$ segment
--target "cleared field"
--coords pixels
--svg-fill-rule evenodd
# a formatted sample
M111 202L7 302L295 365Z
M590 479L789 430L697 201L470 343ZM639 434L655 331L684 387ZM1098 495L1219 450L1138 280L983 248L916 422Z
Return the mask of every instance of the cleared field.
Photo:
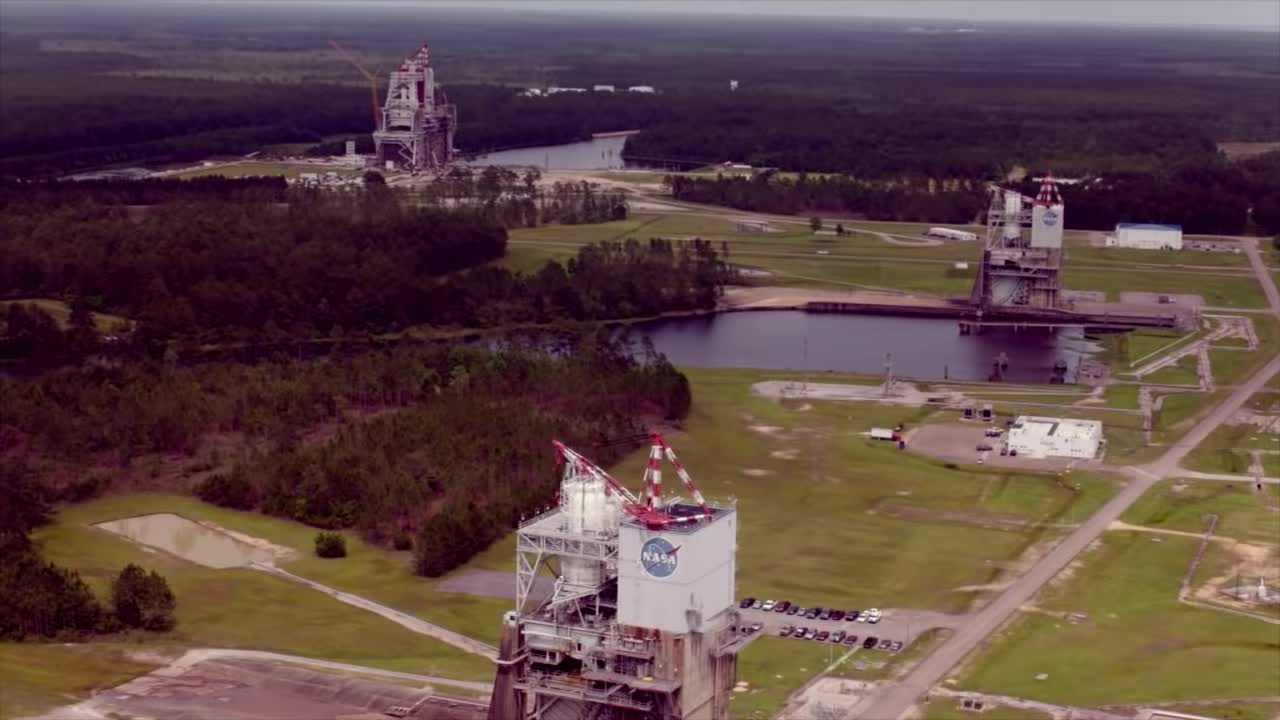
M928 410L825 402L777 402L749 393L753 381L799 377L795 374L747 370L686 369L694 390L694 407L683 431L668 438L707 496L737 498L740 517L738 594L791 599L804 604L910 607L961 610L985 591L965 588L988 582L1001 575L991 564L1016 557L1030 544L1046 537L1044 528L997 529L982 526L995 519L1036 522L1054 522L1108 497L1114 488L1108 480L1082 476L1083 492L1070 492L1051 477L955 468L864 438L866 428L922 421ZM642 476L645 454L638 451L616 468L615 476L632 485ZM840 375L824 375L822 379L839 383Z
M1142 377L1143 383L1179 385L1199 385L1198 371L1199 363L1197 356L1193 355L1186 355L1181 358L1173 365L1167 366Z
M316 529L277 519L218 508L184 496L138 494L108 497L64 509L53 524L34 533L49 560L77 569L101 597L105 597L112 577L129 561L157 570L167 578L178 600L178 628L171 634L144 637L147 642L190 647L224 647L260 649L475 681L491 677L492 664L432 638L412 633L372 613L337 602L326 595L250 569L209 569L166 554L150 552L131 542L88 525L106 520L158 512L171 512L196 520L204 520L297 550L299 560L281 566L300 575L372 598L411 614L430 606L430 620L489 641L497 640L497 620L510 603L434 592L431 584L410 574L406 559L367 545L348 535L348 558L322 561L311 552Z
M1266 308L1266 300L1254 276L1244 272L1230 275L1201 272L1146 272L1134 270L1126 272L1104 271L1085 268L1073 268L1068 262L1063 272L1064 286L1069 289L1106 291L1109 300L1118 300L1120 292L1131 291L1182 294L1200 294L1208 306L1238 308Z
M1121 518L1124 522L1156 528L1197 533L1203 532L1205 526L1204 515L1213 513L1220 517L1214 534L1252 543L1280 543L1280 526L1276 522L1275 506L1280 505L1280 486L1267 486L1261 493L1242 484L1182 479L1162 480L1139 499Z
M18 643L0 643L0 663L4 676L0 681L0 718L14 718L31 716L86 699L93 690L118 685L154 669L159 665L137 659L137 646L101 643L77 646L60 644Z
M980 714L970 710L964 710L960 708L958 699L935 696L924 707L920 720L971 720L976 717L985 720L1053 720L1053 715L1034 710L987 704Z
M1280 422L1271 432L1265 432L1254 425L1226 425L1218 427L1199 445L1191 452L1183 463L1186 468L1203 472L1242 473L1248 470L1250 463L1248 450L1280 451ZM1280 459L1278 455L1265 455L1264 460L1272 459Z
M748 683L748 691L731 695L731 718L772 717L784 704L788 696L830 663L831 646L807 641L766 636L756 639L739 656L737 679Z
M1025 613L981 651L959 677L962 688L1073 705L1089 705L1268 696L1276 693L1275 658L1280 649L1280 638L1253 619L1182 605L1175 598L1177 584L1199 542L1192 538L1124 531L1107 532L1097 549L1087 553L1065 583L1061 578L1035 602L1045 612ZM1080 612L1088 617L1074 624L1049 613Z
M1140 265L1167 265L1172 267L1187 266L1244 267L1249 265L1247 256L1242 253L1193 251L1151 250L1111 247L1094 247L1087 244L1070 244L1065 262L1069 265L1073 263L1096 265L1113 264L1129 267Z
M1274 720L1280 716L1280 703L1232 703L1221 705L1198 705L1172 706L1167 709L1179 712L1224 720Z
M245 161L210 167L203 167L175 173L168 177L185 179L199 177L219 175L226 177L272 176L296 177L304 173L321 173L332 172L342 175L360 175L362 170L350 168L299 165L278 163Z
M11 304L33 305L48 313L57 323L60 328L65 330L69 326L71 311L70 306L64 301L45 298L26 298L12 300L0 301L0 313L7 312L7 306ZM118 332L128 327L130 323L125 317L109 314L95 312L91 314L96 329L102 333ZM1 322L4 316L0 315Z

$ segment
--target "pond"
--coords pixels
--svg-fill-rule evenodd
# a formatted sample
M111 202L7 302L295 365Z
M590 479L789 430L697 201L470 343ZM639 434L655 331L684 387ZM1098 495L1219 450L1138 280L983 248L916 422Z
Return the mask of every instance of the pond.
M596 137L588 141L565 144L506 150L478 156L468 163L477 166L495 165L508 166L532 166L544 170L601 170L622 168L625 164L621 156L626 136Z
M1003 352L1009 360L1004 379L1017 382L1048 382L1056 362L1068 363L1067 381L1072 383L1081 360L1100 350L1100 345L1086 338L1080 328L1063 329L1056 332L994 330L980 335L960 335L956 320L944 319L820 313L789 311L748 311L651 321L629 326L620 332L643 333L673 364L698 367L719 367L883 373L887 353L891 353L895 376L912 378L987 380L997 357Z
M99 523L97 527L122 536L139 544L167 552L194 563L213 568L228 568L245 566L254 561L270 564L276 558L272 550L239 540L226 533L172 513L159 513Z

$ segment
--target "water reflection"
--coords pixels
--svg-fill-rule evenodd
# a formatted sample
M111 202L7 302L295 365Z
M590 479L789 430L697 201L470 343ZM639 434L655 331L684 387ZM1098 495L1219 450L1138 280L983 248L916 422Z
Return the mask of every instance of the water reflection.
M274 559L271 551L238 540L222 532L170 513L161 513L98 523L98 527L120 535L140 544L166 551L194 563L215 568L227 568L244 566L253 561L269 563Z

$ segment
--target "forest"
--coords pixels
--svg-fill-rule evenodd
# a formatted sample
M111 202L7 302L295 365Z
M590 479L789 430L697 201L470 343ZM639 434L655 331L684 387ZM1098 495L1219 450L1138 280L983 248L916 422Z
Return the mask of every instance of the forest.
M604 330L494 349L443 343L303 361L287 360L257 364L219 363L184 368L158 363L53 371L31 380L0 379L0 448L10 472L40 479L34 491L47 501L84 499L105 491L144 487L191 491L211 502L283 516L324 528L354 529L371 541L417 551L419 571L434 576L461 563L511 528L518 518L552 502L557 476L550 440L556 438L585 449L600 444L591 454L606 465L640 444L645 427L682 420L692 402L687 380L651 348L626 346ZM195 471L175 476L146 473L146 457L175 454L190 458ZM325 443L309 439L311 429L328 426L338 431ZM215 438L244 438L233 454ZM0 509L9 514L33 512L16 503Z
M116 203L73 202L76 196L38 191L26 198L10 192L0 210L0 286L10 299L52 297L130 318L136 326L132 341L138 352L165 351L169 339L191 344L252 343L396 332L414 326L480 328L519 323L610 320L711 307L732 274L711 243L657 240L586 246L564 265L552 261L536 273L518 274L492 263L504 254L507 233L500 221L535 219L542 204L549 215L573 213L575 220L617 218L618 199L579 187L484 200L484 177L474 206L445 210L416 207L376 184L364 192L341 195L310 191L291 192L286 203L237 201L178 195L174 201L130 209ZM17 309L0 340L0 351L9 358L33 355L41 337L64 348L84 347L83 338L55 337L52 322L35 306ZM211 183L215 195L228 193L225 184ZM533 208L530 217L503 214ZM91 197L109 184L87 186ZM46 344L43 357L56 356Z

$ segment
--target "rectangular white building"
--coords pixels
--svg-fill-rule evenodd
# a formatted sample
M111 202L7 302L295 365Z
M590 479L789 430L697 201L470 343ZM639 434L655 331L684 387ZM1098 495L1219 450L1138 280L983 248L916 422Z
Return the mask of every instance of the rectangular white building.
M1182 250L1183 246L1183 235L1181 226L1175 225L1134 223L1121 223L1116 226L1115 236L1108 238L1107 246L1153 250L1160 249Z
M1007 440L1008 448L1020 455L1033 458L1062 457L1088 459L1095 458L1103 441L1102 422L1094 420L1067 419L1033 416L1019 416L1009 430Z

